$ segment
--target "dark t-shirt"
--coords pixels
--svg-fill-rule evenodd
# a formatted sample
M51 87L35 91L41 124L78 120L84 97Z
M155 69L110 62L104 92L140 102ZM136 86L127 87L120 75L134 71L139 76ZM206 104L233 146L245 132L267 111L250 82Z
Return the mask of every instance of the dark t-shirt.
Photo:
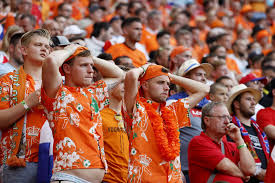
M248 126L244 124L243 125L247 131L248 133L254 148L261 162L262 163L261 168L266 169L267 167L267 161L263 150L258 137L257 134L257 133L253 126ZM247 182L250 183L259 183L260 181L254 177L253 177Z

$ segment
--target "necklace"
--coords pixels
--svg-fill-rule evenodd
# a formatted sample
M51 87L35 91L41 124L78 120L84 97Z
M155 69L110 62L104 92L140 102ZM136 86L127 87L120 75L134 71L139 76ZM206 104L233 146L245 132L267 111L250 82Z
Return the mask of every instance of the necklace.
M180 143L179 136L178 125L174 111L169 109L163 104L160 105L160 109L161 115L154 109L151 103L153 103L152 102L145 99L146 98L141 98L142 104L144 105L153 128L157 146L163 159L168 162L169 161L174 160L178 155L179 157L180 149Z

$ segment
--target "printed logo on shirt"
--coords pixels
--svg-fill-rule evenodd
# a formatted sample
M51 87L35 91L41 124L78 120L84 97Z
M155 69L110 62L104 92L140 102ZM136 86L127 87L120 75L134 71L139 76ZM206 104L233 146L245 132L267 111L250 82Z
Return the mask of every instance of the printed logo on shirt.
M193 109L190 110L191 114L195 117L201 117L202 112L201 111L201 110L193 108Z

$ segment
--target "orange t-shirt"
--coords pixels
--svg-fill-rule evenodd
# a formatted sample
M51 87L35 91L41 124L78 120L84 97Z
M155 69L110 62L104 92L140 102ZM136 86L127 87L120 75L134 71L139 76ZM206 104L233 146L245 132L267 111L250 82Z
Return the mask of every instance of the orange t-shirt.
M136 67L139 67L147 63L147 60L144 54L145 53L143 53L137 49L133 50L125 45L124 43L119 43L121 44L116 44L112 46L108 49L107 48L106 53L108 53L112 55L113 59L116 59L117 57L124 56L128 56L133 61L133 65Z
M145 29L147 28L143 28L141 39L140 43L144 45L146 49L147 53L151 53L150 52L158 49L159 47L156 36L156 34L151 33L147 30Z
M129 142L127 134L124 127L124 123L121 115L116 117L121 119L115 120L116 112L109 108L105 108L105 109L101 111L102 122L103 132L104 146L106 158L108 165L108 171L105 175L103 181L111 183L126 183L127 181L128 172L129 150Z
M128 132L129 140L130 161L129 162L128 182L152 182L181 183L181 171L180 156L169 162L164 161L160 154L156 141L153 129L146 110L143 103L142 104L141 98L137 95L135 107L131 118L128 114L124 108L123 114L126 124L126 131ZM176 114L178 124L180 129L185 126L190 126L190 121L188 117L188 111L189 105L188 98L184 98L186 99L181 99L167 106L168 108L173 110Z
M228 57L226 57L226 64L229 70L234 71L238 74L242 74L241 73L235 60L232 59Z
M44 109L42 105L38 106L33 108L26 113L25 112L24 118L26 114L26 142L25 161L30 162L38 162L38 156L40 136L40 132L41 128L46 120L44 113ZM0 80L0 95L1 99L0 106L0 110L9 108L13 106L13 101L12 99L14 92L12 91L13 79L16 80L15 71L3 76ZM1 147L1 160L0 164L4 164L11 154L11 137L13 133L13 125L12 127L2 130ZM32 77L27 74L26 77L25 98L26 97L35 91L35 83Z
M49 98L42 87L42 91L41 89L42 102L46 109L45 111L51 128L52 128L54 139L54 150L53 148L54 163L53 172L56 172L64 170L90 168L107 168L107 164L105 158L103 143L102 120L100 115L100 111L109 104L108 99L108 93L106 84L102 81L99 81L86 88L70 87L69 86L61 85L55 98Z

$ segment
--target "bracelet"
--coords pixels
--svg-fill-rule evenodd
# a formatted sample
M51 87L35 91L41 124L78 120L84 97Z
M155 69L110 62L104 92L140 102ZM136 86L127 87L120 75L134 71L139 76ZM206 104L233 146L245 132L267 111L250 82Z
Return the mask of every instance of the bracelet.
M141 78L145 75L146 69L145 71L144 67L140 66L142 67L139 67L143 69L142 75L141 73L139 78Z
M237 149L240 149L244 147L248 147L247 146L246 144L242 144L238 146Z
M31 109L29 107L24 100L21 102L21 103L25 109L26 111L27 109L27 111Z

